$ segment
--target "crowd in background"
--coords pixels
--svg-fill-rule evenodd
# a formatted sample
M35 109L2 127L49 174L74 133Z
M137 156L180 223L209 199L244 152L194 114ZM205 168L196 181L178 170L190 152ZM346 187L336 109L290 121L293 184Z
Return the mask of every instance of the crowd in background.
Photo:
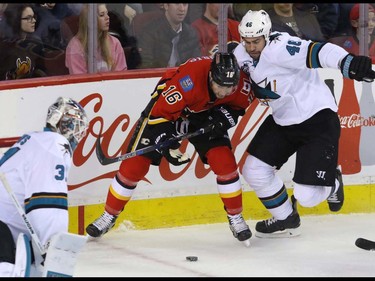
M219 21L220 3L107 3L0 3L0 80L4 80L74 74L153 68L176 67L190 58L203 55L212 56L219 48ZM306 39L322 42L329 42L337 44L354 54L359 54L360 42L363 42L362 34L366 33L367 54L375 61L374 27L375 23L375 4L367 4L368 14L364 15L365 26L361 29L360 14L360 4L352 3L264 3L233 3L227 4L227 50L232 51L240 42L238 25L246 11L265 9L272 19L272 30L283 32ZM93 64L89 64L90 47L95 48ZM90 24L97 26L94 36L89 31ZM95 10L90 18L90 8Z

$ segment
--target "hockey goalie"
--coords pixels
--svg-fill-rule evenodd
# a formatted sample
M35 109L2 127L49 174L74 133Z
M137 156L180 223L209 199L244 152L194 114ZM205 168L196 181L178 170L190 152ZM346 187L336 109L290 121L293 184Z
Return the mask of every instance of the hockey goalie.
M86 237L74 234L68 233L68 194L67 179L71 165L73 152L80 140L85 137L89 123L85 112L81 105L72 99L60 97L48 108L45 126L42 131L27 132L11 147L0 157L0 277L53 277L72 277L77 254L86 242Z

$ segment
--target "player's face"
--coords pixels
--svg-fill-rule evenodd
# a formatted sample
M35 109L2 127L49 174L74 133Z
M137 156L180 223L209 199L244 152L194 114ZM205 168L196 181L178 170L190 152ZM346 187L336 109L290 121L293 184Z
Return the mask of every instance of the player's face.
M258 37L242 37L242 43L244 46L247 52L254 60L258 60L262 51L264 48L266 44L266 41L263 35Z
M218 84L211 79L211 88L214 93L218 99L222 99L226 97L227 96L231 95L237 88L237 86L222 86Z

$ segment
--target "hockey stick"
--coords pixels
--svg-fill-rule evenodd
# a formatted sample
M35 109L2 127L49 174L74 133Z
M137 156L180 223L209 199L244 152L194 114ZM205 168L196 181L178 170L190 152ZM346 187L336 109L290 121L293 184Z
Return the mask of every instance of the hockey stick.
M158 99L159 97L158 91L156 89L153 94L151 99L145 108L141 113L140 118L137 120L137 124L130 141L129 143L129 147L133 145L136 138L139 132L139 131L145 122L146 119L148 119L148 115L150 114L152 108Z
M0 180L2 181L3 185L11 197L16 208L27 228L39 251L41 256L43 256L46 252L46 251L39 239L27 217L25 212L21 206L16 198L16 197L8 182L6 177L5 174L4 174L0 172Z
M101 147L100 140L100 134L98 137L96 143L96 151L97 157L99 161L102 165L108 165L117 162L136 156L142 155L152 151L170 146L174 142L179 141L201 135L211 131L212 129L212 125L206 127L198 129L197 131L183 135L167 139L166 141L142 148L122 155L116 157L110 158L105 156Z
M355 241L355 245L360 248L366 250L371 251L375 251L375 241L373 241L363 238L359 238Z

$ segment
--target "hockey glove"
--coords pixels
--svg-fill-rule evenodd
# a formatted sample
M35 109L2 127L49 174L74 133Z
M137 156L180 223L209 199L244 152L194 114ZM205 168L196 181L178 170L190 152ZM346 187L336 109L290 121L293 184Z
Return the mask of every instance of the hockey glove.
M348 54L342 61L340 66L341 70L342 73L345 78L348 78L353 79L358 81L373 82L373 81L375 77L375 71L372 70L372 62L370 58L366 56L357 56L350 54Z
M163 155L168 161L170 163L175 166L179 166L180 165L185 164L191 161L188 154L181 152L178 148L176 149L172 149L170 148L163 151Z
M238 111L230 110L223 106L219 106L221 107L214 108L212 112L208 118L208 124L212 124L212 133L210 133L214 136L221 136L226 134L228 129L235 126L237 122L238 118Z
M163 155L172 165L177 166L190 162L191 158L187 155L189 154L184 153L179 150L180 144L178 141L172 141L171 144L166 147L157 149L157 151ZM166 133L163 133L155 139L155 144L160 143L167 141L170 137L168 137Z

